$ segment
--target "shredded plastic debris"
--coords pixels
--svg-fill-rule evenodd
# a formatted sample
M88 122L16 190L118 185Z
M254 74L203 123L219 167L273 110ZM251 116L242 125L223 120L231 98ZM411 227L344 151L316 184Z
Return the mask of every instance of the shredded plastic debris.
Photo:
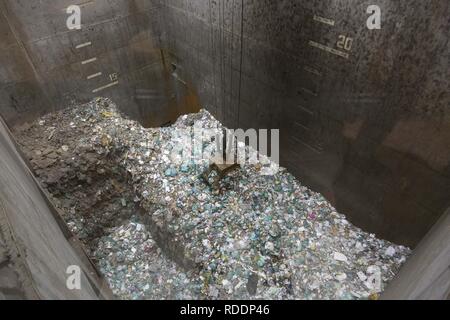
M335 210L323 196L310 190L283 168L271 175L266 175L276 166L267 159L261 164L245 164L221 180L219 189L211 188L201 177L210 164L209 157L197 162L183 161L175 151L184 138L173 134L175 130L198 126L222 130L221 124L206 111L181 117L172 127L147 129L121 115L115 105L107 99L97 99L89 104L51 114L42 118L18 135L40 179L61 205L71 228L91 248L91 254L118 297L126 299L371 299L378 296L397 272L410 253L409 249L380 239L354 226ZM76 168L86 169L96 177L101 176L109 183L96 184L91 175L68 177ZM89 231L89 225L101 226L104 231L97 233ZM94 196L102 200L81 202ZM67 188L75 182L81 187ZM113 204L106 205L109 197ZM76 196L81 191L85 196ZM113 224L114 217L120 218Z
M190 300L199 298L199 284L189 278L176 264L165 257L161 250L152 238L146 227L139 222L139 217L134 220L114 229L108 236L102 237L98 243L98 247L93 256L97 259L100 269L108 279L110 286L115 294L124 299L163 299Z

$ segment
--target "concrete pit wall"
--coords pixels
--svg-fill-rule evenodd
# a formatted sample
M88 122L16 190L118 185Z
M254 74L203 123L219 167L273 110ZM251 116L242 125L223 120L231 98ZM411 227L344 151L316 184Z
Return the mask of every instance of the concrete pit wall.
M178 110L175 85L164 63L160 47L161 21L159 0L104 0L86 1L80 4L82 30L68 30L66 23L69 16L66 11L67 7L77 2L68 0L61 1L45 0L39 2L24 0L1 0L0 24L2 33L0 40L2 49L0 55L0 99L2 114L10 125L20 123L46 112L66 107L72 103L85 102L97 96L110 97L132 117L141 120L147 126L157 126L168 122L182 112L195 111L195 107L189 110Z
M112 294L89 261L78 241L72 235L38 184L27 165L18 151L6 125L0 118L0 264L0 299L82 299L93 300L111 298ZM73 267L78 268L80 284L79 290L74 290L66 284L77 283L69 281L69 275L75 275Z
M197 110L201 103L227 126L245 128L281 128L281 163L309 186L321 192L357 225L395 242L414 246L450 204L450 120L448 80L448 1L392 0L359 1L323 0L302 1L284 0L205 0L199 1L177 0L98 0L87 2L82 6L82 31L67 31L65 9L72 1L56 1L1 0L0 31L0 112L10 124L20 123L41 113L67 106L72 101L82 102L99 95L113 98L126 112L149 126L165 124L181 113ZM379 5L382 11L382 30L368 30L366 9L371 4ZM114 82L109 75L118 75L118 84L98 92L92 91ZM337 44L342 35L347 45L342 49ZM99 72L103 75L90 80L86 77ZM93 57L95 62L82 64ZM87 47L76 47L91 42Z
M445 0L429 1L412 0L390 1L386 0L364 1L315 0L304 1L282 0L208 0L202 1L168 0L163 2L163 40L167 59L176 64L179 73L185 82L197 89L200 101L227 126L235 128L281 128L281 163L313 189L321 192L357 225L395 242L414 246L450 205L450 123L448 65L449 2ZM368 30L366 9L374 3L382 9L382 30ZM338 41L343 35L351 45L339 49Z

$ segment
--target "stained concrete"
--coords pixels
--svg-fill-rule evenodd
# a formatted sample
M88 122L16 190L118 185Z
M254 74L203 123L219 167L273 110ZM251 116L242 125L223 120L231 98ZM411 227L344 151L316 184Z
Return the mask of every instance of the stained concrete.
M361 1L323 0L296 1L292 0L208 0L200 1L178 0L96 0L83 7L83 30L69 32L65 27L65 8L71 1L50 1L2 0L0 20L0 111L10 124L19 123L38 114L66 106L73 101L84 101L97 95L113 98L125 111L148 126L166 124L179 114L196 110L203 105L229 128L281 128L281 163L309 186L322 193L357 225L395 242L415 246L450 205L450 122L448 70L448 1L392 0ZM368 30L366 9L371 4L380 5L382 12L382 30ZM111 82L109 75L118 74L119 85L94 94L92 90ZM351 48L338 48L340 35L353 39ZM80 62L96 56L96 63L84 65ZM90 80L85 77L101 71L103 76ZM74 47L89 41L93 44L80 50Z
M198 110L198 105L189 106L188 110L178 108L176 100L177 87L171 76L172 69L165 65L160 46L161 23L160 2L153 0L99 0L88 2L81 6L82 30L67 30L66 21L69 16L65 9L74 2L45 0L39 2L2 0L0 23L2 29L0 62L3 69L0 72L0 101L2 101L2 114L10 125L24 122L46 112L66 107L74 103L86 102L96 96L104 96L114 99L131 117L142 120L146 126L156 126L170 121L182 113ZM108 85L112 86L101 90L95 90ZM87 78L100 73L98 77ZM95 58L94 62L85 62Z
M168 59L178 64L183 79L197 89L201 103L227 126L243 128L281 128L281 164L286 166L304 182L325 195L357 225L395 242L415 246L450 204L450 116L448 88L448 1L367 1L217 0L199 1L169 0L163 2L164 22L162 39ZM368 30L366 10L370 3L380 5L382 12L382 30ZM338 48L339 35L353 38L352 47L348 50ZM332 53L322 49L321 45L339 51Z

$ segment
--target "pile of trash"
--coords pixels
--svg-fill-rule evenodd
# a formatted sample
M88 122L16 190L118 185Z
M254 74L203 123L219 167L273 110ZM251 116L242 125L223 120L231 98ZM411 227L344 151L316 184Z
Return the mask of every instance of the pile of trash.
M133 300L152 299L188 300L199 299L200 287L201 283L195 280L195 275L189 275L185 273L172 261L166 257L153 239L145 226L140 222L139 217L133 217L129 222L116 228L107 236L103 237L99 240L97 250L92 254L98 262L99 269L103 271L104 275L108 280L110 286L114 293L121 298Z
M118 297L126 299L160 299L164 298L185 299L375 299L395 275L410 253L409 249L380 239L354 226L335 210L323 196L310 190L283 168L273 171L277 166L268 159L256 164L244 164L222 180L218 190L210 187L201 177L210 164L210 157L195 160L182 158L178 148L187 139L173 133L195 127L222 129L222 125L204 109L200 113L183 116L171 127L147 129L120 114L115 105L107 99L97 99L89 104L51 114L42 118L18 135L23 141L42 139L47 142L50 133L59 138L52 142L55 149L68 151L73 162L82 157L81 150L95 152L101 163L107 163L124 177L133 195L123 203L126 208L133 202L136 208L129 220L108 228L106 233L95 239L92 255ZM86 216L73 211L70 216L75 234L82 232L79 222ZM54 163L39 171L39 178L54 170ZM215 141L198 141L204 149ZM48 189L53 195L56 191L54 186ZM30 143L22 143L26 151Z

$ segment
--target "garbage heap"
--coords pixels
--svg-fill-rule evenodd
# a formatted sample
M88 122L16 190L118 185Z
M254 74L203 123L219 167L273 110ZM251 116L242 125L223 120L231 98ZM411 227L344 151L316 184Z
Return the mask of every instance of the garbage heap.
M17 128L16 135L43 186L50 192L72 231L85 243L88 251L118 297L126 299L376 299L410 254L410 249L380 239L352 225L321 195L310 190L283 168L273 171L276 166L268 159L256 164L244 164L221 181L218 189L211 187L200 177L210 164L210 158L184 160L178 150L185 138L173 133L195 127L222 129L222 125L204 109L200 113L182 116L173 126L162 128L145 128L120 113L114 103L107 99L99 98L91 102L45 116L33 123ZM200 141L203 147L216 142Z

